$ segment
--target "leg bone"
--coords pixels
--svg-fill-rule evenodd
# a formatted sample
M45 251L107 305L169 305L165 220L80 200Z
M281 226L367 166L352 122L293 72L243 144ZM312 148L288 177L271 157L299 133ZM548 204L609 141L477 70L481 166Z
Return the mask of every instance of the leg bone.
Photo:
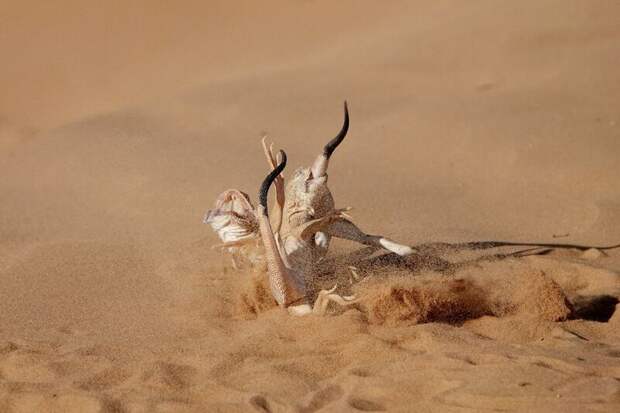
M327 227L328 234L334 237L341 238L357 242L362 244L386 249L401 256L406 256L411 254L414 252L413 248L395 242L382 236L372 235L367 234L362 231L352 222L345 218L341 217L331 221Z
M313 314L322 316L326 313L329 303L333 302L343 307L345 307L356 303L357 301L355 296L342 296L335 293L337 287L337 283L332 289L320 291L315 302L312 310Z

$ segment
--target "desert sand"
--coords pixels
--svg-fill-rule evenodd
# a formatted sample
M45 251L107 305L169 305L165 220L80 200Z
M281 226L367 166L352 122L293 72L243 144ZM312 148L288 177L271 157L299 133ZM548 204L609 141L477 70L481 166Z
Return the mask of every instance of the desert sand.
M190 2L108 2L104 5L65 0L53 2L10 2L0 16L0 412L191 412L492 411L599 412L620 410L620 251L553 250L525 256L505 256L519 248L456 252L441 248L400 261L390 256L359 267L364 280L348 286L346 268L320 279L316 287L330 287L335 280L361 299L357 306L343 311L333 307L327 317L291 318L260 291L265 275L258 269L233 270L228 256L210 248L220 241L201 218L220 192L232 187L247 191L254 200L267 168L259 143L263 132L288 152L290 168L309 164L342 125L342 101L349 100L352 128L330 163L330 185L338 207L351 206L355 221L367 232L383 234L412 246L485 240L607 245L620 243L620 2L563 0L390 2L348 1ZM341 260L358 246L336 240L329 257Z

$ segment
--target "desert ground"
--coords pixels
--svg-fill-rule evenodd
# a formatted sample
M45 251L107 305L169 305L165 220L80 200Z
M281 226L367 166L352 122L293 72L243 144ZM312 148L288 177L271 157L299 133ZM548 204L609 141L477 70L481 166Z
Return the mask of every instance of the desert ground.
M414 246L493 240L606 246L620 243L620 3L614 0L426 1L153 1L92 3L64 0L8 2L0 16L0 412L290 412L396 411L453 412L483 411L620 412L620 249L539 249L516 255L518 247L457 251L444 245L400 260L388 255L357 264L361 280L348 284L346 265L318 278L316 288L330 287L337 279L342 292L354 293L360 301L349 309L331 308L327 317L290 317L262 292L265 274L261 268L233 269L229 255L210 248L220 240L201 219L224 189L239 188L254 200L268 169L259 142L264 133L289 155L288 173L311 162L342 125L342 101L348 100L351 116L350 133L331 159L329 184L339 207L352 206L351 214L362 229ZM328 258L342 264L359 246L336 240Z

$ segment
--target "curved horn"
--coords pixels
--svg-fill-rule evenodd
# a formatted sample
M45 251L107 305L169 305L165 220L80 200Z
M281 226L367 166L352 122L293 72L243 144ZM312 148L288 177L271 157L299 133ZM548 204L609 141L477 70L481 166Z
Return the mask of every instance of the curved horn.
M328 160L334 151L343 140L348 132L349 124L349 119L348 106L346 100L344 103L344 122L340 132L339 131L338 135L325 145L323 152L324 156L325 154Z
M269 189L271 185L276 178L284 169L286 165L287 159L286 153L282 150L280 150L281 161L267 176L263 182L260 188L259 193L259 202L262 207L263 205L265 215L268 215L267 204L267 197Z
M349 116L347 103L345 100L344 105L344 122L341 130L336 137L335 137L325 145L323 151L316 159L311 169L312 175L315 179L326 175L329 159L334 151L343 140L348 132L349 124Z

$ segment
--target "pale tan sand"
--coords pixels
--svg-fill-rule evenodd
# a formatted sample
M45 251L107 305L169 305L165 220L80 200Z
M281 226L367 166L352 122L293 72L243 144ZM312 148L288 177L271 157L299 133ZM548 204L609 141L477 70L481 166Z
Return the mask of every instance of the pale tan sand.
M0 13L0 388L1 412L408 411L620 411L620 311L613 312L620 293L620 250L598 255L571 250L533 257L475 261L487 252L453 254L359 269L366 279L351 288L362 299L357 307L330 317L293 319L277 309L260 288L265 274L231 270L228 258L209 249L219 240L200 220L221 190L239 188L254 196L267 168L258 143L263 130L289 153L290 168L309 163L340 126L342 100L349 99L352 129L330 164L330 184L339 206L354 205L354 218L364 229L412 244L490 239L607 244L620 242L620 5L617 1L423 2L310 1L234 2L197 1L173 6L167 1L90 6L68 0L50 4L14 2ZM335 242L333 256L352 250L348 243ZM347 285L347 269L338 269L335 277ZM318 286L330 287L335 278L327 277Z

